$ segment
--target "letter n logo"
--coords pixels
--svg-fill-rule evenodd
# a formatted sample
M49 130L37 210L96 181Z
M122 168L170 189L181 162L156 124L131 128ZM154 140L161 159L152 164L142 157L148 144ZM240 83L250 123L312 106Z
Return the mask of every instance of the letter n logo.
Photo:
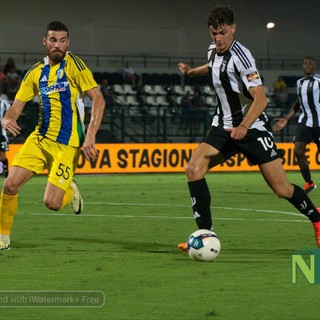
M291 263L292 271L292 285L297 283L298 274L303 275L306 280L311 284L320 284L320 249L311 250L301 251L297 252L292 255ZM297 271L300 270L300 272Z

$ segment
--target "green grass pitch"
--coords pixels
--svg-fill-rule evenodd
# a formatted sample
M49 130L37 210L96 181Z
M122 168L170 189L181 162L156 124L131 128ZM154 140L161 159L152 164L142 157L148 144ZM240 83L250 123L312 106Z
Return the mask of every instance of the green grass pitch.
M45 176L36 177L26 184L19 194L19 207L11 238L11 250L0 253L1 286L2 298L5 291L103 291L106 303L100 307L0 307L1 319L35 319L156 320L235 320L268 320L272 319L289 320L319 319L318 301L320 286L311 284L301 275L296 285L291 283L291 255L299 249L316 249L312 225L286 201L277 198L268 187L259 173L213 173L206 176L212 195L212 207L214 228L221 241L222 247L221 253L215 261L207 263L195 262L176 248L178 243L187 239L188 235L197 229L192 216L190 199L184 174L81 175L76 177L85 202L84 212L79 216L74 215L68 207L59 212L51 212L43 206L42 199L46 180ZM302 185L302 178L299 172L288 172L289 181ZM320 205L319 191L315 190L309 195L316 205Z

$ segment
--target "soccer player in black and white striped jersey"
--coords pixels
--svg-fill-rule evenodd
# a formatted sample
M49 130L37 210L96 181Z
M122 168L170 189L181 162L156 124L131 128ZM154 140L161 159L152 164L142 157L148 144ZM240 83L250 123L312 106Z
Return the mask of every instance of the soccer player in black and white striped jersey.
M6 154L7 151L9 151L9 143L7 135L6 130L2 127L1 122L6 111L10 108L10 103L5 100L1 98L0 99L0 175L4 175L6 178L8 175L8 160Z
M285 117L276 119L277 121L273 128L276 131L280 131L300 109L300 114L298 121L294 138L294 151L302 175L305 181L304 191L308 193L316 188L316 183L312 180L308 160L306 156L306 148L309 143L314 142L317 146L319 153L320 151L320 75L315 73L316 67L316 63L314 57L304 57L302 68L303 66L304 77L303 77L297 81L297 97L293 104L293 105Z
M193 76L209 74L218 99L217 111L213 118L211 130L196 149L186 167L189 188L194 216L199 229L213 229L210 209L211 197L205 177L206 173L213 167L225 161L232 156L240 152L253 164L258 166L266 182L278 197L286 199L302 213L308 217L313 224L318 246L320 246L320 214L303 189L288 182L286 174L283 168L267 117L264 111L267 105L267 101L262 82L253 57L248 49L233 38L236 28L234 13L230 5L218 5L210 11L207 19L210 35L213 41L209 48L208 55L208 62L201 66L193 68L183 63L178 64L180 71L189 76ZM177 246L182 250L187 250L187 243L183 242Z

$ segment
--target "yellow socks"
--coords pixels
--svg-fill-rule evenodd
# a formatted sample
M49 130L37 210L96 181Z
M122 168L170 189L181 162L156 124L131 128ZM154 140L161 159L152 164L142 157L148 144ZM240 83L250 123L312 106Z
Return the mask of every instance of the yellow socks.
M18 194L14 195L8 195L1 193L0 204L0 237L2 236L9 237L10 235L14 219L17 212L18 206ZM72 199L74 194L74 190L70 187L65 194L63 199L63 203L61 208L63 208L70 203Z
M61 208L61 209L68 205L71 201L73 199L74 193L74 189L71 187L69 187L69 188L66 192L64 196L63 201Z
M16 215L18 207L18 194L14 195L8 195L1 193L0 206L0 235L5 236L10 236L11 231L15 215Z

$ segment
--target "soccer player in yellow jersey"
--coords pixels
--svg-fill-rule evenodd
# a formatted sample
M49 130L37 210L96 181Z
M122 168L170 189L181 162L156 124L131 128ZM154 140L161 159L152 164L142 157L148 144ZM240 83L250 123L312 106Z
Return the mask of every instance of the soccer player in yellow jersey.
M80 58L67 51L69 44L69 32L67 26L60 22L55 21L48 24L43 43L48 55L40 62L34 65L26 74L17 93L12 106L8 111L2 121L2 126L14 136L19 135L21 128L17 125L17 120L27 102L35 96L39 95L41 103L39 122L34 132L30 135L13 160L10 172L3 186L0 203L0 250L10 250L10 236L11 230L18 205L18 193L21 187L36 174L48 169L48 179L44 194L44 203L51 210L60 210L69 204L75 213L79 214L83 208L83 201L77 185L73 179L74 172L76 168L81 146L86 160L96 159L95 137L101 123L105 102L91 72ZM92 111L89 125L85 135L83 122L84 116L84 107L82 98L85 93L92 101Z

